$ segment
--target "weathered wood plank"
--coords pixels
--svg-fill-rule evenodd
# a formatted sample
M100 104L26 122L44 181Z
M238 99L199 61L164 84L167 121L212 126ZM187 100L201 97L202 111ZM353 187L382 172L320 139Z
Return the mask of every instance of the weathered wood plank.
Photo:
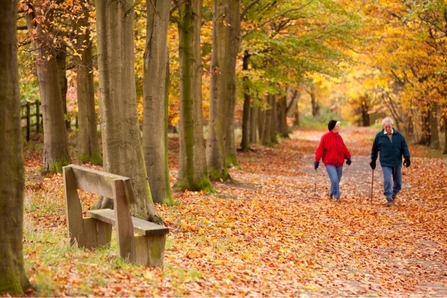
M110 198L114 198L114 191L113 186L115 180L122 180L124 181L129 180L130 184L130 178L122 176L87 168L72 164L65 167L70 167L73 171L75 176L76 188L102 196Z
M110 247L111 241L112 229L112 225L109 224L102 221L99 221L93 218L89 217L84 217L84 247L90 249L103 246L104 247Z
M126 179L128 180L124 180L125 186L126 197L128 204L132 204L136 203L134 195L132 186L131 181L130 179Z
M114 208L116 219L116 223L117 239L120 255L122 258L127 259L134 264L136 258L135 251L135 246L133 226L130 211L126 197L125 184L123 180L115 180L114 182L115 204Z
M134 232L141 234L145 236L156 235L165 235L169 233L169 228L150 222L137 218L131 217L133 225ZM100 209L98 210L91 210L87 211L86 215L93 218L106 222L111 225L115 225L116 219L113 209Z
M142 264L147 266L151 266L162 267L163 265L164 254L166 238L166 235L156 235L147 237L141 235L135 236L136 248L136 253L137 257L136 259L137 263Z
M66 212L67 224L69 233L70 245L74 245L76 242L81 247L85 245L84 240L84 228L82 214L82 208L77 191L74 173L70 167L63 167L64 189L64 193L66 205Z

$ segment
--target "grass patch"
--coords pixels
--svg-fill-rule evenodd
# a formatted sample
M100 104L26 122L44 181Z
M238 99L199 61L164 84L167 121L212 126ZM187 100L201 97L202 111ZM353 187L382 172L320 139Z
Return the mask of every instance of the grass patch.
M340 117L333 113L329 112L322 113L320 116L315 117L310 115L305 115L301 117L300 118L299 127L305 128L320 129L327 129L328 122L331 120L337 120L341 122L340 125L342 127L350 127L352 123L346 122L341 120Z

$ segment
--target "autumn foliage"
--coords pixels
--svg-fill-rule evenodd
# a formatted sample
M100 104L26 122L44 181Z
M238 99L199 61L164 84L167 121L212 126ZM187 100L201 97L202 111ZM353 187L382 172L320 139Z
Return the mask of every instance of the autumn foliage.
M424 157L426 152L411 144L412 166L403 170L404 188L398 196L396 205L390 208L385 207L380 166L375 172L374 189L371 201L371 170L368 165L371 141L375 131L370 129L351 128L341 132L353 155L351 167L345 167L341 187L342 197L339 203L331 202L327 195L329 182L323 167L315 171L312 166L312 156L323 131L298 130L274 148L256 147L254 152L239 153L240 168L230 170L235 183L214 183L217 193L191 192L174 193L177 204L173 206L156 206L170 230L167 242L163 269L149 268L127 264L116 256L116 247L88 251L69 246L65 219L62 178L59 174L44 179L37 171L41 158L27 151L26 218L24 244L25 259L31 282L40 289L27 293L31 296L49 295L54 296L260 296L353 296L422 297L447 295L447 269L445 261L447 256L446 204L447 176L445 159ZM178 144L176 139L170 139L170 166L172 181L176 175ZM96 200L90 194L81 194L84 205L89 206Z

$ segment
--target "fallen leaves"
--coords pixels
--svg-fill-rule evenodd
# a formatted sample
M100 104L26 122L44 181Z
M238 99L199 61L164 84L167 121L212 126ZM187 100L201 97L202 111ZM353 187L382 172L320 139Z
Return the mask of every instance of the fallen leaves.
M365 138L357 128L355 138L349 140L351 146L355 146L357 155L353 157L353 167L345 172L342 188L343 196L340 203L331 202L327 196L327 176L322 170L316 176L307 158L312 155L318 141L314 136L320 132L298 132L303 137L310 134L312 138L287 140L273 148L256 148L255 152L239 153L240 170L236 168L229 170L237 184L217 182L214 186L217 193L193 192L174 193L176 206L156 206L171 231L168 236L163 269L148 268L126 264L116 257L116 249L85 251L70 247L57 261L43 256L51 253L51 246L69 247L58 239L65 239L66 229L62 208L64 203L59 190L62 186L60 177L55 176L37 186L27 185L28 194L35 199L51 196L54 208L37 209L39 218L34 217L34 212L27 213L35 229L52 230L55 240L25 239L24 246L29 249L25 259L32 269L29 273L34 282L47 284L54 290L46 295L72 296L301 296L447 296L447 235L446 164L444 160L414 157L410 168L404 170L404 189L398 196L397 204L391 208L386 208L381 188L381 179L377 175L373 204L370 204L369 191L371 172L366 162L362 165L362 158L368 158ZM39 280L45 274L52 277L53 282ZM90 204L94 200L87 197L83 203ZM317 178L318 188L315 193L314 185Z

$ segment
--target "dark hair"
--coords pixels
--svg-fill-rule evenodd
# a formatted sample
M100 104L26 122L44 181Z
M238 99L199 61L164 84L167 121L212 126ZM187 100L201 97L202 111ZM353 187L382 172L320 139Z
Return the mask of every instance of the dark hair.
M333 129L336 125L337 121L335 120L330 120L328 124L328 130L330 131L334 130Z

